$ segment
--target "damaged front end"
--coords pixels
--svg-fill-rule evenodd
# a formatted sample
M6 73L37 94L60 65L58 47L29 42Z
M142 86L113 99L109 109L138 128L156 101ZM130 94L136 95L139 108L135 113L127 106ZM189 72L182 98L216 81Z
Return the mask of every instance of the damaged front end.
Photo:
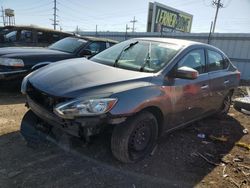
M47 136L55 130L59 130L62 132L79 138L86 142L90 141L90 136L98 134L104 130L108 125L113 124L118 124L126 120L126 117L113 117L107 113L113 106L116 103L117 99L109 99L83 100L74 100L67 98L62 98L49 95L41 91L34 87L30 82L26 84L25 92L27 99L26 106L30 109L27 113L23 119L21 126L21 132L23 136L27 139L29 139L29 133L34 132L34 129L41 132ZM32 116L32 118L27 118L27 116ZM30 129L26 127L30 127ZM32 138L35 136L31 136Z

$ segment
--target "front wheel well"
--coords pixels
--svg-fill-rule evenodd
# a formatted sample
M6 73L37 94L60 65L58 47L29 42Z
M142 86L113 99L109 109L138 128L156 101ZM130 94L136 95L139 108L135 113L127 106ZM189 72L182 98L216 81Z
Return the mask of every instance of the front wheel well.
M153 106L149 106L151 107L147 107L140 111L147 111L151 113L156 117L158 125L158 135L161 135L163 127L164 120L164 116L160 108Z

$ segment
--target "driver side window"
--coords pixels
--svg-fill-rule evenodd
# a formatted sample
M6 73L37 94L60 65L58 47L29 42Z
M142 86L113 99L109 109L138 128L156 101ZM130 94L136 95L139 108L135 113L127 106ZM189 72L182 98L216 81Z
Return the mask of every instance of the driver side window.
M179 62L178 64L178 68L186 66L194 69L198 71L199 73L200 74L205 73L205 57L204 50L202 49L197 49L199 50L194 50L185 55Z

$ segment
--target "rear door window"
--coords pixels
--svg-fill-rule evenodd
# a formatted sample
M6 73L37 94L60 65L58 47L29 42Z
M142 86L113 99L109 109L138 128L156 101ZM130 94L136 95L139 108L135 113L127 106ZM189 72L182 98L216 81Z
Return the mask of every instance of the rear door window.
M20 41L27 42L32 42L32 31L28 30L22 30L21 33L20 37Z
M57 35L56 33L52 35L53 40L52 38L53 42L59 41L57 40L60 40L60 37L58 33Z
M107 48L108 48L114 45L116 43L108 42L107 43Z
M37 33L37 37L38 43L46 43L47 41L47 39L45 33L41 31L38 31Z
M210 50L208 50L208 68L210 72L213 71L223 70L225 67L225 62L223 57L220 53Z
M224 57L223 68L226 69L227 69L230 63L230 60L226 57Z

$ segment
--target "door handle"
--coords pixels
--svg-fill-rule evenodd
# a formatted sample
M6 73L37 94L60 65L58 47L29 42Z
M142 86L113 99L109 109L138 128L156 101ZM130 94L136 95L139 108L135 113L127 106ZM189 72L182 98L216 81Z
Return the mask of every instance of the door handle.
M229 80L225 80L224 83L224 84L228 84L230 81Z
M208 89L210 87L208 85L205 85L201 86L201 89Z

